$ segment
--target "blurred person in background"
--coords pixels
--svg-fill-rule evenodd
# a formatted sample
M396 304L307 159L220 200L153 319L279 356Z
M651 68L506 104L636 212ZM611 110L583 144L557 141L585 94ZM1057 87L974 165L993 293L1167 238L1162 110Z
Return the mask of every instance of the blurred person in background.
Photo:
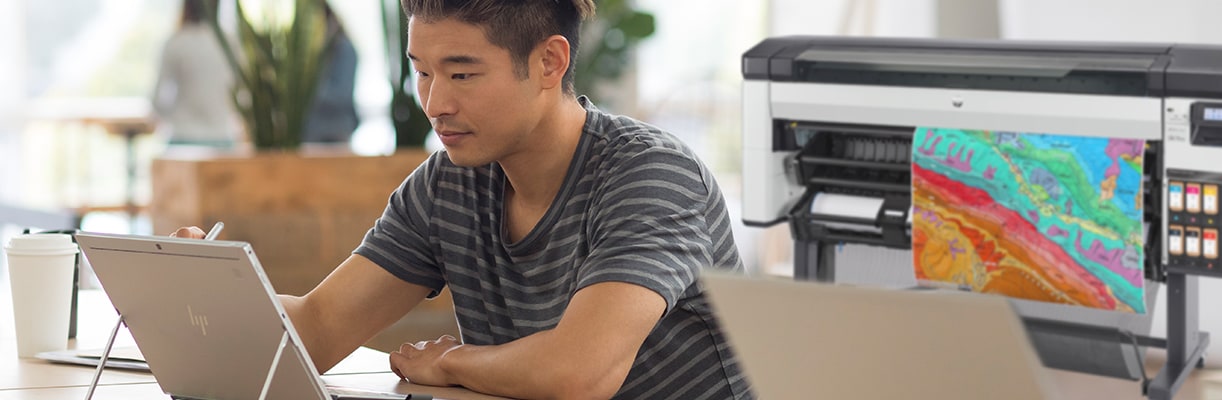
M346 34L341 23L329 5L323 1L328 33L334 37L324 54L324 66L318 77L319 81L304 128L302 140L308 143L348 143L359 122L353 97L357 64L357 54L352 42Z
M240 134L240 121L233 106L231 94L235 77L209 21L216 16L217 0L183 0L180 27L165 44L161 57L160 70L153 96L153 108L159 121L158 132L168 136L169 146L186 145L205 146L227 149L234 146Z

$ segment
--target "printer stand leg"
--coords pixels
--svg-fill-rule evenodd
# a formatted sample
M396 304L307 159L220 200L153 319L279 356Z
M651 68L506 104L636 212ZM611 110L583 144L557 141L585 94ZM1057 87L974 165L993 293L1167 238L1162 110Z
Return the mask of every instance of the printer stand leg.
M1198 277L1172 273L1167 275L1167 361L1148 388L1149 399L1171 399L1202 358L1204 350L1208 345L1209 339L1208 334L1198 332L1199 313Z
M811 264L811 260L817 260L817 247L815 242L811 242L798 240L793 242L793 271L794 279L798 281L805 281L813 279L816 266Z
M835 252L836 244L816 241L794 241L794 280L813 280L830 283L834 282L835 272Z
M819 242L818 247L818 267L815 275L815 279L820 282L831 283L835 283L836 269L835 256L837 243L829 242Z

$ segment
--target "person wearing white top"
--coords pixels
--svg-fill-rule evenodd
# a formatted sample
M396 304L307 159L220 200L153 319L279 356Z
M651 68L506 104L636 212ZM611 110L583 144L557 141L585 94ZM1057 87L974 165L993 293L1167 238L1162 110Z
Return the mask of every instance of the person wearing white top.
M239 138L240 120L233 107L231 91L234 85L234 75L226 59L222 48L208 22L206 14L209 9L216 11L216 0L184 0L180 27L165 44L161 59L160 71L153 97L153 108L160 120L158 131L168 134L169 145L199 145L231 149ZM205 1L212 1L212 7L207 7Z

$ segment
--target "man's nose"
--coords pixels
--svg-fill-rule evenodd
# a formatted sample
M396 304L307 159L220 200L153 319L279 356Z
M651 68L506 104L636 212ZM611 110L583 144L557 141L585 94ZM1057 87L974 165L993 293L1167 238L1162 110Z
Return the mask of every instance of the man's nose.
M438 78L431 83L427 95L424 99L423 108L426 114L430 119L434 119L454 114L457 110L453 94L448 85Z

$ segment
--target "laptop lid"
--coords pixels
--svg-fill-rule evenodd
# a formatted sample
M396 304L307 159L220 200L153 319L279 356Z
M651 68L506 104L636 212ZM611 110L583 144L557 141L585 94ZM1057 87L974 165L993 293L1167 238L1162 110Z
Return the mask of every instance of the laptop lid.
M276 368L266 399L327 399L325 386L275 295L250 245L242 242L193 240L158 236L140 236L79 233L76 238L109 298L120 313L163 391L177 398L208 399L258 399L274 361Z
M1003 297L939 291L909 291L835 286L786 280L770 280L707 274L701 280L727 335L761 399L813 398L910 399L1051 399L1050 380L1034 352L1023 327Z

